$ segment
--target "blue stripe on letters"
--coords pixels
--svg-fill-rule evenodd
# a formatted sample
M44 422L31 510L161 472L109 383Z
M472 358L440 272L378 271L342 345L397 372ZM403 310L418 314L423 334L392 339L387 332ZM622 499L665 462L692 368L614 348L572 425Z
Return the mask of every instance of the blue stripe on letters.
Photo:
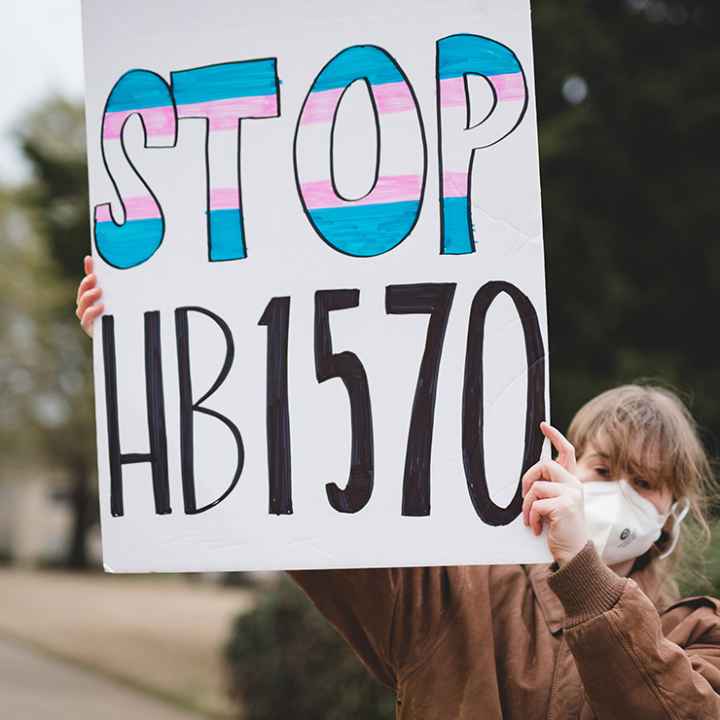
M405 81L397 65L385 51L373 46L354 46L344 50L333 58L317 77L311 89L314 92L346 87L358 78L367 78L371 84L380 84Z
M171 72L173 92L177 104L187 104L242 97L275 95L278 90L276 71L276 59L269 59L235 62Z
M220 261L241 259L246 257L246 252L244 240L243 221L240 209L221 209L209 211L210 250L210 261Z
M164 231L164 221L160 218L148 218L150 219L130 220L121 225L116 225L113 221L95 223L95 240L99 253L107 262L116 267L126 269L143 263L153 255L162 242Z
M450 197L442 199L443 226L442 254L465 254L473 252L474 248L472 235L469 223L469 203L467 197Z
M405 238L412 228L419 212L420 205L419 201L402 201L397 202L315 209L308 211L314 225L328 243L339 250L353 256L368 257L381 254L395 247Z
M170 89L164 79L155 73L145 70L131 70L122 75L113 88L108 99L106 111L111 112L137 110L146 108L172 106L173 102Z
M522 72L522 68L515 56L509 48L491 39L469 34L458 34L441 39L438 43L438 60L439 78L444 79L460 77L467 73L475 73L487 76Z

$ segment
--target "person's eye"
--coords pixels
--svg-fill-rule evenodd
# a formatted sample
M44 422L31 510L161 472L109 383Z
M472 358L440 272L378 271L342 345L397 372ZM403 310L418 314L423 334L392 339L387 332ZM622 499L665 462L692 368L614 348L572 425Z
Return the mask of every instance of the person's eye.
M652 489L652 487L649 482L641 478L635 478L634 482L637 487L643 490L648 490Z
M604 478L610 477L609 476L609 469L603 466L599 466L594 468L594 472Z

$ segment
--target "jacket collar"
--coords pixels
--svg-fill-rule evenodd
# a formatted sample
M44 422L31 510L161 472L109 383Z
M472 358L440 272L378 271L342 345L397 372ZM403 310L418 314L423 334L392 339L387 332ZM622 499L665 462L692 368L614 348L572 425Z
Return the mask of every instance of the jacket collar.
M559 599L548 585L548 578L557 570L557 565L535 565L526 567L526 571L534 593L550 632L555 635L561 632L564 626L565 612ZM662 575L656 570L655 563L651 562L640 569L633 568L629 576L638 584L640 588L656 606L661 596Z

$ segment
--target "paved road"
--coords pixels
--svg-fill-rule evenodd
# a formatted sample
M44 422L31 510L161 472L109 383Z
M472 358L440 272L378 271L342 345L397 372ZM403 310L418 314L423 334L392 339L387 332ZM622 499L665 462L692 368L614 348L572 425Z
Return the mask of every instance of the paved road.
M189 580L180 576L136 576L50 572L34 572L0 567L0 639L15 639L29 647L39 648L50 656L71 660L113 678L121 678L133 686L173 698L204 713L234 717L237 711L228 700L222 649L228 637L232 621L238 613L252 607L252 595L245 590ZM3 696L0 691L0 720L7 720L3 710ZM0 684L6 668L0 661Z
M201 720L201 716L185 712L165 703L110 681L93 673L48 657L15 642L0 640L0 714L4 720L125 720L129 718L142 718L148 720Z

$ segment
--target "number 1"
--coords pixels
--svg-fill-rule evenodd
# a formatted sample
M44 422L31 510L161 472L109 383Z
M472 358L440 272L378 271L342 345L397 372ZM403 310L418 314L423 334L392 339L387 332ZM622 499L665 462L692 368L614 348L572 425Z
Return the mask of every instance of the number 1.
M266 418L270 493L269 502L269 513L278 514L293 514L291 488L291 456L288 399L288 344L290 297L276 297L271 299L257 324L268 327L267 338L267 403Z

